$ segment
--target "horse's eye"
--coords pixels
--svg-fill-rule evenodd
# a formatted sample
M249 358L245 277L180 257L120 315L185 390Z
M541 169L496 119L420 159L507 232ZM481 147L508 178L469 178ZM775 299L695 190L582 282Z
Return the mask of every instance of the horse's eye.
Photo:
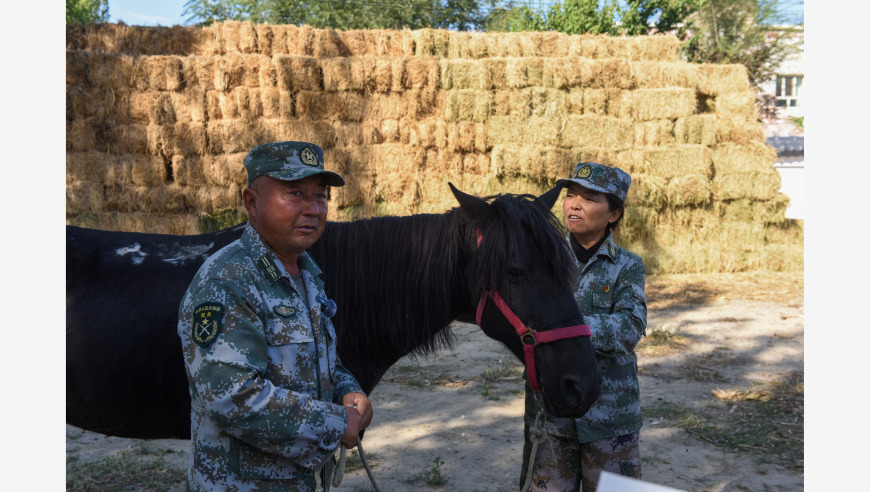
M509 280L514 283L519 283L526 282L527 278L523 270L519 268L511 267L507 270Z

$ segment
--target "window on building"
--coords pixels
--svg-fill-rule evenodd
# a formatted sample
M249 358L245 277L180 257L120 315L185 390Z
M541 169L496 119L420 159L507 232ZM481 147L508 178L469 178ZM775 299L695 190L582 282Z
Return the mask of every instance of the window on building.
M800 97L803 75L778 75L776 79L776 103L778 107L795 107L800 106Z

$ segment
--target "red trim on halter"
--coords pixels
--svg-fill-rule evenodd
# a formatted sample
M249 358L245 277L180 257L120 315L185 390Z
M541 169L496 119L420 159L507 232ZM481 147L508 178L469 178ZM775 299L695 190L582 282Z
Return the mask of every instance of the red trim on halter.
M522 341L526 369L530 385L536 392L541 390L536 370L536 365L534 357L534 347L539 344L551 342L562 339L580 336L591 336L591 330L588 325L577 325L539 332L529 329L510 308L497 291L491 290L484 294L480 300L476 312L476 322L480 327L483 312L487 299L491 299L508 322L512 325ZM479 247L483 235L478 228L477 233L477 243Z

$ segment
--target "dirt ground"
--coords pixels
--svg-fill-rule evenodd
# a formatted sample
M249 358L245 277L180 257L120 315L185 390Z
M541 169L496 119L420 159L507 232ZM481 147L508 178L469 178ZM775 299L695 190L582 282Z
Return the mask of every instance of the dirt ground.
M804 324L803 275L799 273L773 273L769 274L687 275L648 278L648 335L638 348L642 404L645 416L641 436L644 481L692 492L803 490L803 412L802 381L799 396L790 404L796 418L785 422L774 422L787 432L794 453L782 455L749 446L727 448L707 434L693 430L691 413L732 417L748 408L735 402L728 412L710 413L711 409L722 408L728 394L752 394L753 389L769 387L790 377L802 378L804 362ZM366 432L363 446L382 491L430 490L481 491L517 490L521 465L523 400L520 363L501 345L486 337L475 325L458 323L453 327L457 342L453 351L446 351L434 358L402 360L390 370L371 396L375 411L372 425ZM188 442L179 440L142 441L103 436L67 426L67 458L84 464L146 445L151 450L160 449L169 467L183 470L186 465ZM358 466L349 467L338 490L371 490L365 471ZM652 347L649 334L655 332L678 334L678 343ZM669 417L668 410L683 409L682 419ZM183 490L183 482L177 482L171 490ZM783 414L768 419L787 420Z

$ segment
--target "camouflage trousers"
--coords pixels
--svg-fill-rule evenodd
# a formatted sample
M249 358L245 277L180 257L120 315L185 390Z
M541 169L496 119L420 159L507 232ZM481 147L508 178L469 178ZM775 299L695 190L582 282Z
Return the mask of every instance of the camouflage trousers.
M639 479L641 478L641 463L639 453L639 432L629 434L585 443L580 443L576 437L564 437L548 435L548 439L552 445L554 456L550 457L550 448L545 441L539 444L536 451L530 489L536 491L571 491L596 492L601 470ZM525 442L523 452L523 462L520 480L520 489L525 483L532 446L529 433L529 426L527 422L524 427Z

